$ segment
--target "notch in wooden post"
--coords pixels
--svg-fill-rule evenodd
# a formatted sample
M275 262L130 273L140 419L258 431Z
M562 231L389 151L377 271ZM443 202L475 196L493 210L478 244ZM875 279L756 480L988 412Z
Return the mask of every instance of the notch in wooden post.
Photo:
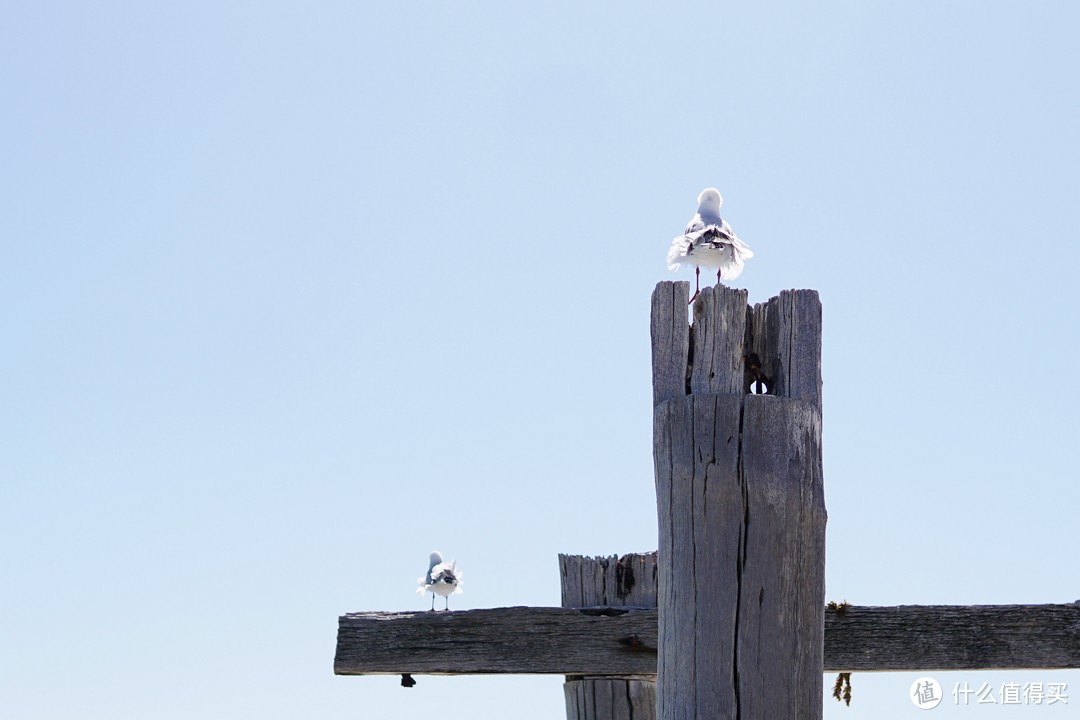
M768 301L748 307L746 291L719 286L703 288L693 305L694 325L689 325L689 312L684 300L690 285L684 281L665 281L657 284L652 297L651 334L652 343L654 406L672 398L693 394L767 394L807 401L821 410L821 306L818 294L815 290L786 290Z

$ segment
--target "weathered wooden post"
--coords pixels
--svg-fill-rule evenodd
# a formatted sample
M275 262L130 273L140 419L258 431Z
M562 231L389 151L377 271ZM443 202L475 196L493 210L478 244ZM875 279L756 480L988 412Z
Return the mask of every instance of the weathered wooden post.
M560 555L564 607L508 607L445 612L356 612L340 616L333 672L340 675L487 674L566 674L565 696L570 720L733 718L748 720L822 718L823 671L893 671L1036 669L1080 669L1080 603L1042 605L854 607L826 612L824 602L825 513L821 461L821 305L814 291L787 291L766 303L747 308L745 291L706 287L694 304L695 325L690 328L686 301L689 283L659 283L652 298L654 449L660 549L654 562L651 554L594 559Z
M616 613L619 607L647 608L654 609L657 602L656 553L595 558L560 554L559 558L563 608L603 608L605 612ZM602 676L568 675L564 687L568 720L654 720L656 702L655 675ZM636 635L623 638L624 652L642 654L655 664L656 650L651 641Z
M688 327L688 282L661 282L652 297L654 416L654 456L659 528L659 634L657 695L659 720L734 718L758 720L822 718L823 696L824 556L826 512L824 505L821 454L821 305L815 291L786 291L766 303L748 308L746 292L720 286L704 289L694 304L694 326Z

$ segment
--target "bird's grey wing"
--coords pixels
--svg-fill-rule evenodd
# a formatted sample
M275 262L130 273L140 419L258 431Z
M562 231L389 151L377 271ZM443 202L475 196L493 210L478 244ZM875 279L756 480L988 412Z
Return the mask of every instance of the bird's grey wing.
M689 235L705 228L705 224L699 214L695 214L684 231L684 235Z
M708 225L701 233L700 243L707 243L715 247L727 243L732 242L735 238L734 234L725 222L720 225Z

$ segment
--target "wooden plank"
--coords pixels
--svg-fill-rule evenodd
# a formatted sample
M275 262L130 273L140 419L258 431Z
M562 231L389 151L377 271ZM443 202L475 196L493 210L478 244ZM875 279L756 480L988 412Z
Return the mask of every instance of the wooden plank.
M1080 602L1067 604L1025 605L856 607L849 608L842 615L832 610L826 612L825 635L825 664L830 670L889 671L1045 669L1080 668Z
M655 674L656 611L630 608L601 609L515 608L409 613L355 613L340 617L335 674L496 674L641 675L641 654L647 655L646 674ZM596 652L598 647L604 649L599 673Z
M612 607L610 616L597 609L511 607L480 610L395 613L373 612L348 614L340 617L335 673L342 675L391 674L519 674L654 675L657 668L657 610ZM852 606L843 613L824 611L824 671L921 671L1031 669L1080 669L1080 603L1035 605L934 606Z
M687 301L689 283L684 281L665 281L657 284L652 296L650 329L652 348L654 405L672 398L685 395L689 344L689 316Z
M690 389L692 394L709 394L744 395L744 344L747 316L747 291L734 289L721 285L703 288L694 303L694 323L692 331L691 368Z

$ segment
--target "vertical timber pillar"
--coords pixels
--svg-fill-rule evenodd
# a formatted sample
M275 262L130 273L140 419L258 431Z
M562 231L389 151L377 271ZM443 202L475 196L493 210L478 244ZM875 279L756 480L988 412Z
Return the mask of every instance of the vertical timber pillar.
M750 309L746 291L717 286L703 289L693 305L694 325L688 322L688 282L660 282L653 293L651 318L654 406L654 456L659 528L659 627L657 714L659 720L734 718L742 720L821 719L823 686L825 512L821 452L821 305L815 290L787 291Z
M566 555L559 555L563 608L619 607L657 608L656 553L596 558ZM567 676L564 688L568 720L655 720L656 698L656 676L611 677Z

